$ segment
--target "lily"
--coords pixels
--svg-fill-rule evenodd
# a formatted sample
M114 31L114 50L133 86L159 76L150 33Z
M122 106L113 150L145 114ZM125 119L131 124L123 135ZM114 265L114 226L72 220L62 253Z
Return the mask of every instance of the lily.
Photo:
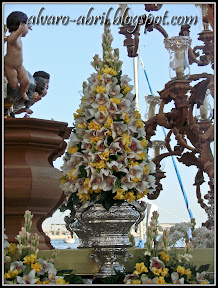
M17 280L18 284L34 284L39 280L35 278L35 271L33 268L33 271L32 269L28 275L24 275L23 277L19 276L17 276Z
M184 284L184 278L179 279L179 274L177 272L173 272L171 275L171 279L173 284Z

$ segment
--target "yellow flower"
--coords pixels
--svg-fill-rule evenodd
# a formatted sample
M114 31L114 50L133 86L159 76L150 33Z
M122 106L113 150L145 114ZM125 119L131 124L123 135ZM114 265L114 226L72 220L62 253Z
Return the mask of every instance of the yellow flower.
M116 196L112 199L117 200L115 199L123 200L124 198L124 196L125 190L120 188L120 189L117 190L117 192Z
M207 280L204 280L204 281L199 284L209 284Z
M133 274L137 274L138 275L139 274L148 272L148 270L146 266L145 266L143 262L139 263L136 263L135 267L136 269L133 273Z
M80 109L77 109L76 113L73 114L74 115L74 118L75 120L80 117L82 113L82 109L80 108ZM76 113L77 113L77 114Z
M141 115L136 109L133 113L133 114L136 119L140 119L141 117Z
M83 102L83 101L87 100L86 96L85 98L84 96L81 101Z
M129 192L124 195L124 200L128 200L130 202L134 201L136 197L134 195L132 192Z
M106 161L110 160L109 159L109 153L111 152L108 151L106 151L99 154L99 155L101 158L102 159Z
M118 105L120 104L121 100L121 99L115 97L110 99L113 103L114 103Z
M189 268L185 270L185 275L187 275L188 280L191 276L191 272L190 268Z
M132 88L128 86L126 86L122 92L124 95L125 95L132 90Z
M159 268L159 269L155 267L152 267L152 273L153 271L154 275L159 276L162 271L162 268Z
M139 180L140 182L140 179L136 177L137 178L132 179L132 182L137 183Z
M32 255L28 255L23 258L24 259L23 263L29 265L27 264L31 264L35 263L35 262L37 258L38 257L34 254L30 254Z
M177 272L181 274L182 275L186 274L185 273L185 268L179 265L177 268Z
M170 260L170 256L164 251L158 253L160 254L162 259L167 262L171 261Z
M4 278L7 279L13 279L14 278L18 275L18 271L16 270L13 271L13 273L10 269L8 272L4 274Z
M167 276L169 269L167 268L162 268L162 270L161 274L163 277Z
M130 161L129 166L132 165L132 166L139 165L139 163L137 161L133 162L135 161Z
M31 264L31 268L35 270L36 272L40 272L41 267L42 267L40 263L34 263L36 264Z
M101 74L98 74L97 77L99 83L101 82L101 78L100 80Z
M145 160L146 154L147 153L143 152L141 153L137 153L137 155L142 159L140 160Z
M108 167L107 166L104 160L99 161L101 162L95 163L90 162L89 165L97 169L100 169Z
M141 142L141 146L145 148L146 146L147 148L148 141L145 139L144 138Z
M15 252L16 248L16 244L14 243L10 243L8 249L9 254L13 255Z
M114 76L118 75L118 74L114 69L107 67L106 68L102 68L102 73L109 74L109 75Z
M56 284L69 284L69 282L67 282L62 278L58 277L56 280Z
M74 169L75 168L71 169L70 173L69 171L68 174L69 179L73 179L71 180L78 178L74 176L72 176L72 173L76 170Z
M73 154L77 152L78 151L78 147L69 147L67 151L69 154Z
M128 124L130 120L129 116L127 115L125 115L124 121Z
M101 125L98 124L92 120L88 125L88 129L100 130L101 129Z
M107 108L103 105L99 105L98 110L101 111L106 112L107 110Z
M146 175L148 175L150 172L149 166L147 165L146 165L143 173Z
M89 180L90 182L89 178L86 178L84 184L86 190L89 190Z
M139 280L132 280L132 283L130 284L141 284L141 281Z
M167 284L165 281L164 277L160 276L160 278L159 276L156 282L156 284Z
M101 138L99 137L91 137L90 140L90 142L97 142L101 140Z
M110 128L113 122L113 119L110 117L109 116L105 125L103 125L107 128Z
M148 188L147 188L141 193L137 192L136 197L138 199L140 199L147 195L148 191Z
M81 129L85 129L87 126L87 124L86 123L80 124L80 122L77 126L77 128Z
M65 177L61 179L60 182L62 184L66 184L64 183L68 182L67 178Z
M102 86L97 86L95 89L96 92L99 93L105 93L107 88Z
M91 199L90 195L89 194L81 193L77 193L77 195L82 202L86 202L86 201Z
M125 146L127 149L130 144L130 136L129 136L125 133L124 132L121 136L124 141Z
M137 128L143 128L143 126L144 126L142 121L140 120L136 120L137 126Z

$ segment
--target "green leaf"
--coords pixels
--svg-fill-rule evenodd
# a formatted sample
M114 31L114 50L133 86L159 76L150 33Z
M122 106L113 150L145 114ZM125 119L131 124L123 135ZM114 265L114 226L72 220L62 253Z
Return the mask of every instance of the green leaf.
M69 284L84 284L84 282L81 277L74 274L69 274L71 275L64 276L64 280L67 282L69 282Z
M32 270L30 265L27 265L24 270L23 273L23 275L28 275L30 272Z
M207 265L201 265L197 271L199 273L204 272L202 271L207 271L209 268L210 264L205 264Z
M87 173L85 169L86 166L82 165L83 166L79 166L79 170L82 176L82 178L87 178ZM80 175L79 173L78 177Z
M108 146L113 142L113 137L112 136L108 136L107 138L107 142Z
M81 149L82 142L81 142L76 145L78 148L78 152L79 152L83 151Z
M73 270L61 270L57 271L56 277L57 276L63 276L64 274L69 274L73 272ZM67 276L68 276L69 275L67 275Z
M113 171L113 175L120 179L125 176L126 176L126 173L121 171L116 172L118 171Z

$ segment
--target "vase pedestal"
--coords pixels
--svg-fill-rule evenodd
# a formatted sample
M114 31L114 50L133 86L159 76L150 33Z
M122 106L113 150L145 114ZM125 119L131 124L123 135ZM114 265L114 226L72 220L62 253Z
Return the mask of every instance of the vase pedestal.
M19 243L15 238L18 234L20 230L24 225L24 214L26 210L30 210L33 215L31 233L37 233L39 236L39 244L38 249L43 250L54 249L50 242L50 238L42 231L42 222L56 211L63 202L65 198L63 191L59 187L59 179L62 175L60 170L54 168L53 161L64 153L67 143L63 140L68 138L72 128L67 126L67 123L41 119L31 118L4 118L4 186L5 190L4 205L4 224L5 232L8 237L8 242Z

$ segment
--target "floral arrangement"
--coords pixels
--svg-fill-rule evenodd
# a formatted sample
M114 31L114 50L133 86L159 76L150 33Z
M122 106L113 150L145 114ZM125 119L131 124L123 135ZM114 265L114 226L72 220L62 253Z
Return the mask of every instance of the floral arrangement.
M100 59L98 55L95 55L91 64L95 68L96 72L89 77L87 82L83 82L83 96L81 100L80 108L74 114L75 126L69 140L67 150L63 158L64 162L61 168L63 175L60 180L60 186L67 196L64 204L61 208L61 211L70 210L72 215L74 209L73 205L82 204L88 201L95 201L102 204L107 210L114 204L121 205L125 200L130 202L142 198L148 194L152 194L155 188L154 163L148 159L148 142L145 137L144 125L139 112L135 110L135 95L130 91L134 88L129 83L131 79L126 75L122 75L121 67L122 63L119 59L119 49L112 49L111 45L113 38L109 29L109 25L105 25L102 44L103 50L103 60Z
M22 227L19 233L16 238L18 240L18 244L10 243L6 240L8 239L7 235L4 235L4 268L5 272L4 277L4 284L51 284L49 285L57 284L84 283L80 277L73 274L64 277L60 275L63 273L58 272L54 266L54 262L58 255L58 253L55 249L52 253L51 258L44 260L46 259L36 258L39 251L38 247L39 241L39 237L37 233L30 233L32 222L33 216L29 210L27 210L24 215L25 221L25 227ZM64 279L68 279L71 281L68 282Z
M163 236L161 240L157 240L158 232L158 219L159 215L157 211L154 211L152 215L150 224L147 230L145 247L147 248L144 256L140 258L139 262L135 266L135 271L131 274L125 275L124 282L126 284L210 284L209 280L206 277L206 272L210 265L203 265L196 269L196 267L189 262L192 258L191 252L193 248L188 237L185 238L185 249L184 254L178 254L175 248L173 252L169 245L169 231L165 230L163 232ZM190 228L193 229L194 225Z
M210 230L203 226L198 228L195 228L195 224L196 224L192 218L191 222L188 222L176 223L174 227L173 225L170 229L169 234L169 245L171 246L175 246L176 242L181 241L179 242L184 242L187 235L188 231L192 231L190 239L191 243L194 248L213 248L214 246L214 228L213 226Z

